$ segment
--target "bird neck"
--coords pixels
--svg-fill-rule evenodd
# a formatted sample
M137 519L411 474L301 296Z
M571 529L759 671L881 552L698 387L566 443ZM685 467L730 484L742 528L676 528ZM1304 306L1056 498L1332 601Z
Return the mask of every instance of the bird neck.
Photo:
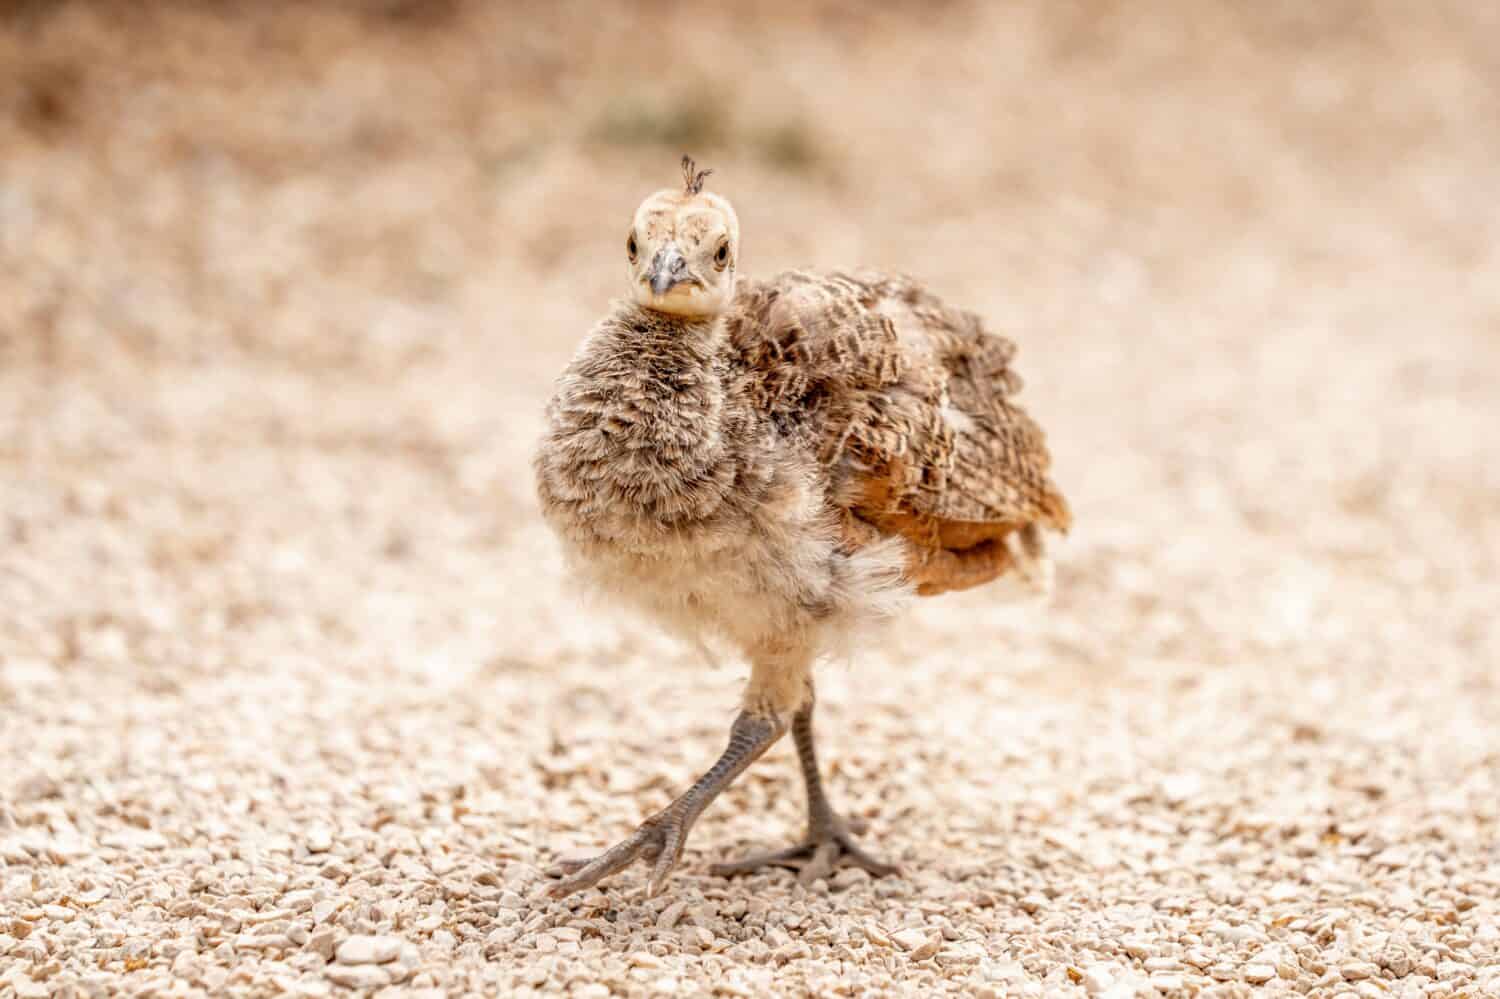
M637 345L646 363L655 357L674 364L686 361L708 362L720 353L725 341L724 325L719 316L691 316L661 311L638 305L632 332L640 337Z

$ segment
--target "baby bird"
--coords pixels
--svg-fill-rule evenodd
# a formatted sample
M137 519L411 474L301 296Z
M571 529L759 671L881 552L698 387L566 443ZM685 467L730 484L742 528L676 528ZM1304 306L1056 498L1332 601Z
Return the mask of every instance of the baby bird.
M849 862L879 876L895 870L866 852L825 795L813 744L814 663L864 625L891 615L911 596L969 588L1013 573L1034 590L1051 586L1042 530L1067 531L1069 506L1048 475L1050 461L1041 430L1013 401L1021 383L1011 367L1015 346L985 330L978 316L948 306L911 279L871 273L785 273L761 282L737 277L741 230L729 201L703 189L707 174L683 157L683 187L653 193L637 209L625 241L630 293L592 330L561 377L547 410L548 427L534 462L541 508L578 573L683 635L725 641L749 660L750 679L723 755L683 794L597 858L561 861L549 891L556 898L591 886L640 859L649 864L647 895L660 892L702 810L785 732L792 732L807 795L807 835L789 848L714 866L726 876L770 865L793 866L807 882Z

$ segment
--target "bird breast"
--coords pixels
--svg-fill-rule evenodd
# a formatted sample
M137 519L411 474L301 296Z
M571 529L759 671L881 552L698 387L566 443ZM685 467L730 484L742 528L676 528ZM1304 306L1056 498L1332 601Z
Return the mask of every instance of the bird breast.
M564 537L640 551L656 551L732 516L747 497L746 453L750 426L742 407L734 407L726 388L726 366L717 358L675 345L652 344L648 350L617 329L607 328L591 338L563 376L548 409L549 426L536 460L538 490L545 516Z

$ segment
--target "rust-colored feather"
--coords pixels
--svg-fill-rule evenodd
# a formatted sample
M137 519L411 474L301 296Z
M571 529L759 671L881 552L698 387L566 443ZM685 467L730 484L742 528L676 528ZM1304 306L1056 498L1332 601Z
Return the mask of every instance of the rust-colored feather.
M1022 384L1011 366L1016 350L1014 343L986 331L977 315L949 307L910 278L864 273L820 275L790 271L763 282L743 282L728 320L728 330L748 373L755 403L781 424L806 436L835 480L835 493L846 514L875 528L878 534L899 534L930 552L919 555L931 578L915 573L924 593L975 585L1006 570L1001 541L1011 532L1039 525L1066 532L1072 521L1067 503L1048 475L1050 460L1041 428L1013 401ZM981 560L993 570L975 575L973 564Z

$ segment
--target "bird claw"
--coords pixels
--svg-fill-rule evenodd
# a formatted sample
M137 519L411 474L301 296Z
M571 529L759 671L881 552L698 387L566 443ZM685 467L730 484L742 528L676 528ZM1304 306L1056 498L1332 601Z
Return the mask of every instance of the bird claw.
M561 879L547 889L547 894L553 898L560 898L592 887L600 881L642 858L653 865L646 885L646 897L653 897L661 891L668 877L680 860L688 831L681 815L669 809L648 819L629 837L595 857L572 857L559 859L546 873Z
M575 856L571 857L558 858L546 872L547 876L560 878L572 875L585 867L596 858L592 856Z
M861 868L877 878L900 873L897 867L879 860L864 850L853 838L855 833L864 831L865 824L861 819L848 822L834 822L822 829L813 832L801 842L786 848L748 856L738 860L714 864L710 869L714 875L729 877L749 873L767 866L779 866L796 871L798 881L804 886L829 875L840 866L853 866Z

